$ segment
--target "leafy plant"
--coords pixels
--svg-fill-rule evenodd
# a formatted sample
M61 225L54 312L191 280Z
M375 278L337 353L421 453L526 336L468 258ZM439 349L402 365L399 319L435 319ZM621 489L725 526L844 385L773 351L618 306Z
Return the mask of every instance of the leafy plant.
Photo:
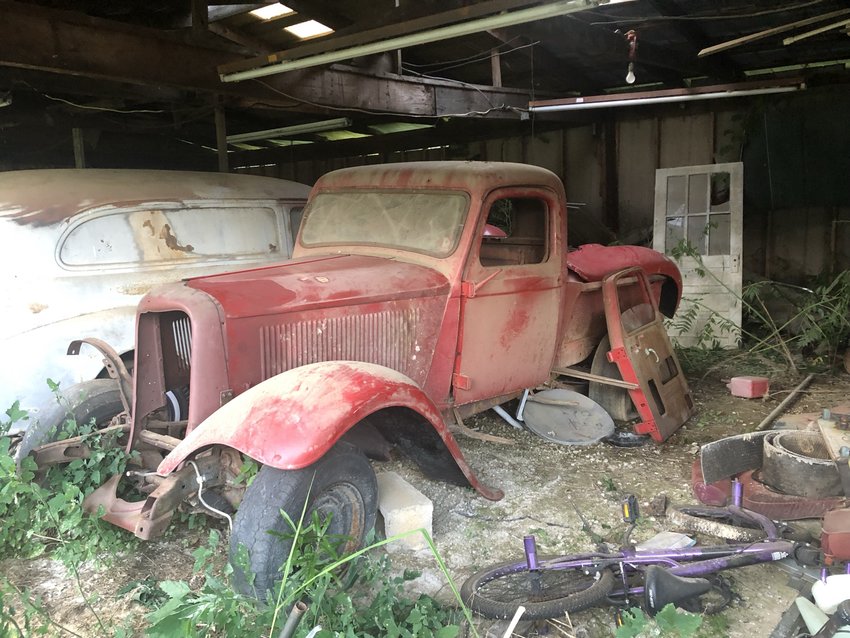
M703 622L702 616L677 609L674 605L668 604L653 617L648 617L640 608L633 608L622 613L622 625L618 627L614 638L640 638L654 636L674 638L690 638L696 636Z
M338 556L336 539L327 534L327 522L314 517L308 525L294 524L293 548L283 570L284 579L265 606L232 590L226 582L232 571L231 565L215 566L220 538L217 531L211 530L207 545L194 552L196 573L203 573L204 584L194 592L185 581L169 581L159 585L168 598L164 605L147 616L150 624L146 634L152 638L163 638L177 635L189 637L213 635L273 635L295 602L301 600L309 602L309 607L296 636L304 636L314 625L322 625L316 638L403 638L455 638L459 633L458 610L444 608L426 594L410 599L404 592L404 585L419 574L409 571L391 577L389 558L368 548L349 556ZM394 539L374 544L378 546Z
M683 308L671 324L677 332L694 334L699 348L715 348L719 343L719 338L730 333L740 334L750 351L754 353L771 353L781 356L792 370L798 370L798 360L804 357L810 360L813 356L832 366L850 339L850 271L844 271L806 288L769 281L760 281L747 284L739 295L706 267L698 250L684 239L670 252L678 260L688 257L696 261L695 271L699 276L711 278L741 303L745 317L745 326L737 327L727 318L704 304L701 297L683 299Z

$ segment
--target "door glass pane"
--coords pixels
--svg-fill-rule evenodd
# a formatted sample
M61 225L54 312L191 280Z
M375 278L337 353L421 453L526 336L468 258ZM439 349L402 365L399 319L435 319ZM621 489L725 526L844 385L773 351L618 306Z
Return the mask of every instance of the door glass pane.
M682 215L686 214L685 205L686 207L686 200L687 176L670 176L667 181L667 191L666 214L668 217L676 215Z
M684 238L684 217L674 217L666 219L666 234L665 245L667 254L672 253L673 249L677 247Z
M730 174L726 172L711 174L711 212L726 212L730 211Z
M544 200L532 198L502 198L495 201L491 206L484 231L479 254L480 263L486 267L498 267L537 264L546 261L548 255L547 242L547 206Z
M702 214L708 211L708 175L704 173L691 175L689 178L688 187L688 215Z
M710 220L708 251L708 255L714 255L729 254L730 250L731 214L715 214L710 216Z
M707 215L692 215L688 217L687 234L687 240L691 246L701 255L705 255L706 251L707 237L706 233Z

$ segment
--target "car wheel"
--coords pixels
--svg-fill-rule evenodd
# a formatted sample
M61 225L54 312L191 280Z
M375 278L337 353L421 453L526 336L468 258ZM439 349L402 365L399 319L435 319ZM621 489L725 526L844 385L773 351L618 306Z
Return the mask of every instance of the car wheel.
M29 454L36 447L55 441L60 433L66 421L73 419L79 424L84 424L94 420L97 428L106 427L116 415L120 414L124 409L117 383L114 379L96 379L71 386L66 390L60 392L58 399L49 409L43 411L34 422L27 427L16 453L18 462Z
M281 578L281 571L290 551L294 530L281 514L282 509L297 524L304 510L303 526L309 525L315 511L320 518L330 518L327 534L347 539L338 550L342 556L361 547L366 535L374 525L377 509L377 479L366 457L354 446L339 442L313 465L297 470L282 470L269 466L262 467L245 494L236 515L231 536L230 555L234 570L234 588L241 592L264 600ZM248 562L237 559L243 546L247 550Z

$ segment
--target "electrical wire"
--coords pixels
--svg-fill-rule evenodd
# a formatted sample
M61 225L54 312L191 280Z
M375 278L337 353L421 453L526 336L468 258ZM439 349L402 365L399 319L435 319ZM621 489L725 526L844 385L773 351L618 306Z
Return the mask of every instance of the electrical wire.
M141 113L160 114L171 112L163 109L133 109L123 110L106 107L92 106L88 105L78 104L66 99L55 97L43 92L37 91L42 96L50 100L66 104L75 108L81 109L116 113L121 114L137 114Z
M476 60L483 56L489 56L489 51L498 51L501 53L506 53L510 51L501 51L502 47L508 46L512 42L521 38L522 36L518 35L488 51L484 51L468 56L451 60L444 60L437 62L418 64L406 61L405 66L415 67L415 68L438 67L441 65L460 63L472 60Z
M430 72L437 73L489 60L491 56L491 52L483 52L474 57L471 56L461 61L459 59L456 63L445 66L432 69ZM521 45L505 51L499 51L500 56L509 54L522 49L533 47L539 43L539 40L525 45ZM407 63L403 63L402 67L412 73L416 73L410 66L418 66ZM434 64L430 66L436 66L436 62ZM421 67L427 65L417 65Z

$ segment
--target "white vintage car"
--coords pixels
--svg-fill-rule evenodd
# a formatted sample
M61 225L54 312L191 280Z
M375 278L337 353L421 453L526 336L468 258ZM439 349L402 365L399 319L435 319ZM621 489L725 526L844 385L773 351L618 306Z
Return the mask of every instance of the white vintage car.
M121 410L114 381L92 381L107 378L101 353L85 346L78 357L65 354L71 341L94 336L112 344L128 364L132 364L136 305L153 285L200 275L264 265L289 258L309 186L284 180L248 175L170 171L85 169L81 170L31 170L0 173L0 350L0 414L16 401L31 414L21 429L56 407L47 379L59 382L63 390L87 382L74 393L97 405L105 418Z

